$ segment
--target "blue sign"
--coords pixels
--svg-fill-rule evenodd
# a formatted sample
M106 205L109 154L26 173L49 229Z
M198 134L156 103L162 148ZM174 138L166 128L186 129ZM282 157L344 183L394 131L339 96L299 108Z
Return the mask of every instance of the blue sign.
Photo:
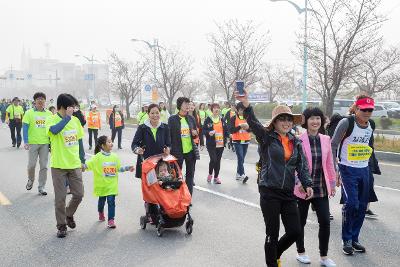
M146 84L144 89L145 89L146 92L150 92L151 90L151 86L148 84Z
M94 80L94 74L85 74L84 76L84 80L90 81L88 80Z

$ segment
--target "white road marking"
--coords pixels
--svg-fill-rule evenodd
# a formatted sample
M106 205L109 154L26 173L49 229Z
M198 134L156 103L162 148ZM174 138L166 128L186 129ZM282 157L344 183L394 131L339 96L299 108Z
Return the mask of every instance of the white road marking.
M393 188L384 186L375 185L373 186L381 189L383 189L393 191L400 192L400 189Z
M11 205L11 203L5 195L1 192L0 193L0 205Z
M379 165L387 166L396 167L400 167L400 164L396 164L384 163L380 162Z

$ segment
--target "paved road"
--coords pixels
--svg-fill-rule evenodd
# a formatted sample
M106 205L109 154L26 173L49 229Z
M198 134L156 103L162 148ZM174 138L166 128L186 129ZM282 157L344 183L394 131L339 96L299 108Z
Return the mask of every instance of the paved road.
M48 197L41 197L36 194L36 182L32 191L25 191L27 154L24 150L11 148L8 129L0 128L0 153L2 174L0 180L0 191L12 204L0 207L0 250L1 266L95 266L115 265L129 266L264 266L263 246L264 238L264 227L261 212L258 206L258 195L255 177L254 161L257 157L253 146L250 150L245 166L247 173L251 178L246 186L234 181L236 164L234 154L228 151L224 154L221 173L222 185L206 184L207 167L209 158L203 150L202 158L196 166L196 188L194 194L192 214L195 221L193 233L190 237L186 235L183 227L166 232L162 238L158 238L154 229L150 227L144 231L139 228L139 218L143 213L143 205L139 180L133 178L133 174L127 173L121 174L119 183L120 193L117 198L116 221L118 227L114 230L106 229L105 224L97 221L96 199L92 194L92 173L84 173L85 197L76 214L77 229L68 231L67 239L56 238L52 184L50 174L47 188L49 193ZM383 175L376 178L377 185L391 188L376 187L380 201L373 205L373 209L379 214L379 220L366 220L360 238L369 251L365 254L347 257L342 254L340 236L340 207L338 203L339 196L331 200L331 209L335 219L332 223L330 250L330 255L339 266L399 266L400 236L400 213L398 207L400 199L400 186L398 172L400 163L392 162L388 163L382 162ZM318 266L318 245L316 216L310 211L308 224L306 228L306 248L313 262L310 266ZM130 165L136 161L129 148L134 129L125 129L124 134L123 150L117 151L123 163ZM296 250L292 246L283 256L283 266L301 266L295 259Z

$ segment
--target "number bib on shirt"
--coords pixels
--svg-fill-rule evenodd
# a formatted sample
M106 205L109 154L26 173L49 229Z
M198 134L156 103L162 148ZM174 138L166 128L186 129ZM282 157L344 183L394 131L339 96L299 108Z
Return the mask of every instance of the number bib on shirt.
M181 127L181 138L185 138L190 137L190 129L188 128Z
M349 144L348 147L347 151L348 153L348 160L351 161L364 161L369 160L373 150L372 149L370 146L361 144Z
M216 131L215 136L216 147L218 147L219 148L224 146L223 135L224 134L218 133Z
M104 162L103 165L103 172L105 177L115 177L117 172L116 162Z
M77 131L75 130L68 130L70 131L65 131L63 134L64 139L64 143L66 147L70 147L74 146L78 144Z
M46 118L47 117L37 116L34 118L35 123L35 127L38 128L45 128L45 124Z

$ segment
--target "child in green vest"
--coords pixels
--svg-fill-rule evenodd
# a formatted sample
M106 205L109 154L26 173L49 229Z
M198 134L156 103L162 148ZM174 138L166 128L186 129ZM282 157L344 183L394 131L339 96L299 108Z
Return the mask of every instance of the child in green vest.
M115 215L115 197L118 193L118 173L128 171L133 172L135 167L131 166L121 167L120 159L115 153L111 152L113 145L111 138L107 136L100 136L98 139L95 149L95 155L86 162L85 169L94 171L94 195L99 197L98 203L99 221L105 221L104 210L106 200L108 204L108 228L117 228L114 221Z

